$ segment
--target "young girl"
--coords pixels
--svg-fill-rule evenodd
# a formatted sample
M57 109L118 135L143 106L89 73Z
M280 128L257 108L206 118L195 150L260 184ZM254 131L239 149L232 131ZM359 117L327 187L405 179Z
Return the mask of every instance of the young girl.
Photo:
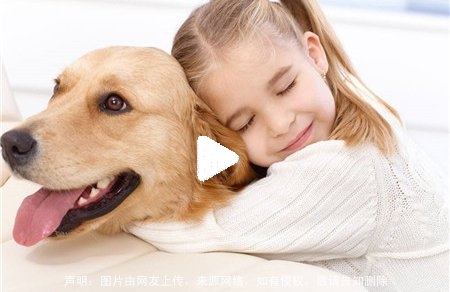
M256 166L267 168L267 176L248 186L227 207L212 211L200 222L146 224L129 227L131 232L163 250L178 252L230 251L256 254L268 258L307 262L359 278L379 279L378 285L367 287L377 291L448 291L448 216L442 197L448 195L448 188L434 166L406 136L396 111L372 93L359 78L315 1L309 0L295 0L276 2L265 0L213 0L191 13L176 35L172 52L183 67L193 89L215 112L221 122L240 133L247 147L250 159Z

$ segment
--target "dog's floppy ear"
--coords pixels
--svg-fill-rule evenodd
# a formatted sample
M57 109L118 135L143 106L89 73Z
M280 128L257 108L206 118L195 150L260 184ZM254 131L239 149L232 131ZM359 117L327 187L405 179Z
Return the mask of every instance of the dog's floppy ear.
M251 166L246 153L245 145L239 134L220 123L216 116L206 103L205 103L197 97L195 99L193 117L193 126L196 132L197 137L201 135L207 136L217 142L236 153L239 157L238 163L212 178L217 179L221 181L221 183L235 190L237 190L243 187L252 181L257 176Z

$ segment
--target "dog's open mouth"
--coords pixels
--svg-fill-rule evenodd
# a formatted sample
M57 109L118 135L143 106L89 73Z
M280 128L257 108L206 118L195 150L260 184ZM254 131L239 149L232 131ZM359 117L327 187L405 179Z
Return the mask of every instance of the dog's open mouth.
M125 172L113 177L108 177L86 187L77 189L65 190L51 190L42 188L32 195L28 196L22 203L17 213L13 234L14 238L16 242L25 246L29 246L33 245L47 237L67 233L77 227L86 220L90 220L104 215L115 209L119 205L136 189L140 182L140 176L133 172Z

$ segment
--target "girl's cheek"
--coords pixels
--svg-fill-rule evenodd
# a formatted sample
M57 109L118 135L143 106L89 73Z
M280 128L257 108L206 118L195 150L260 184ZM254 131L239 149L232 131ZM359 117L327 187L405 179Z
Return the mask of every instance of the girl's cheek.
M262 136L258 137L257 135L246 133L241 136L243 139L244 143L246 147L246 150L249 156L250 160L254 160L256 161L260 159L260 153L262 153L261 149L265 144L264 139Z
M251 152L255 150L255 146L253 140L248 137L248 135L244 134L240 136L243 138L244 143L246 147L247 152Z

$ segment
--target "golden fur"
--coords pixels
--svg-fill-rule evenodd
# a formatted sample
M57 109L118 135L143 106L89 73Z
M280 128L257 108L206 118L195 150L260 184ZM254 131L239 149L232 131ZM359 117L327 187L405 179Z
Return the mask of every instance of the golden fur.
M109 233L121 231L131 222L150 220L197 220L209 209L224 205L236 191L253 179L253 172L246 157L245 148L238 134L221 125L206 105L198 99L189 86L183 71L177 61L169 55L155 48L111 47L90 52L65 69L56 80L58 84L46 110L27 120L18 128L30 133L38 143L38 153L33 161L16 173L49 189L68 189L85 187L107 176L113 176L125 171L133 171L141 177L140 185L123 203L106 215L85 222L69 233L80 233L94 229ZM237 164L203 183L196 178L196 138L201 135L205 135L237 153L240 158ZM129 110L122 113L112 114L99 109L99 101L112 92L121 96L129 106Z

